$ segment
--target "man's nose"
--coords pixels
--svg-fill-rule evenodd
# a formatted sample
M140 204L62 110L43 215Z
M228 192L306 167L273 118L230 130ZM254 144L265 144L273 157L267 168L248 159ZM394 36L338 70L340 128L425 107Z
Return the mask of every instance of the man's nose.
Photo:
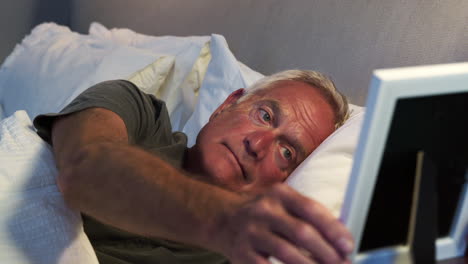
M244 145L248 154L256 159L262 159L270 150L275 137L273 131L257 131L249 134L244 140Z

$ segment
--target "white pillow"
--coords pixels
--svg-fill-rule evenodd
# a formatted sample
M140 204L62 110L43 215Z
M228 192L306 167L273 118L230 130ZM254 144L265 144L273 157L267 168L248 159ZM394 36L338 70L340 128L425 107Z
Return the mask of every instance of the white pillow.
M181 131L183 127L192 113L196 103L199 89L209 63L211 58L209 43L211 38L207 36L177 37L171 36L150 36L137 33L129 29L119 28L109 30L99 23L95 22L91 24L89 31L90 36L117 44L157 53L174 56L175 60L174 69L157 96L165 101L171 120L173 130Z
M174 76L168 80L168 84L170 93L162 93L157 96L166 101L171 119L173 130L182 130L188 135L189 145L193 144L200 128L207 120L204 106L210 109L214 108L224 100L222 96L230 94L224 90L233 91L234 87L246 87L263 76L259 73L254 71L245 65L237 61L229 50L225 38L219 35L182 37L170 36L151 36L137 33L129 29L121 28L108 29L95 22L90 25L89 34L94 37L137 48L175 56L175 62ZM224 85L226 78L230 79L228 85ZM197 95L203 97L203 99L197 99ZM218 84L224 86L216 89ZM234 81L238 84L233 86ZM217 94L218 90L222 94Z
M90 36L122 45L143 49L159 53L177 56L182 52L189 50L197 56L201 48L210 40L210 36L190 36L186 37L168 36L153 36L141 34L126 28L118 28L108 29L100 23L94 22L90 24L89 33ZM183 61L194 61L196 57L185 56ZM194 63L182 63L181 67L189 67Z
M25 109L32 118L39 114L51 112L58 112L80 93L92 85L101 81L112 79L122 79L128 77L135 72L159 59L165 55L146 50L125 46L100 38L71 32L68 28L51 23L45 23L34 28L31 34L26 37L21 44L17 45L13 52L5 61L0 70L0 95L6 116L10 115L15 111ZM165 68L159 70L167 74L172 66L168 57Z
M51 148L36 133L28 116L25 111L19 111L0 122L0 250L0 263L61 263L65 264L98 263L95 253L88 239L83 230L80 213L72 210L65 204L62 196L55 183L57 172Z
M115 46L106 53L102 58L99 64L95 66L94 72L81 82L77 89L71 90L68 99L62 102L59 109L61 109L71 102L78 95L88 88L100 82L108 80L123 79L129 80L144 71L146 79L151 80L153 89L155 90L163 84L172 71L174 63L174 56L166 56L162 54L158 54L136 48L123 46ZM143 87L148 90L147 86Z
M84 78L92 74L106 50L102 44L79 34L71 32L68 28L49 23L40 25L34 28L30 35L26 36L21 44L17 45L12 53L5 61L0 70L0 96L7 116L20 109L26 109L32 117L39 113L48 112L51 105L54 109L57 104L65 101L70 95L71 91L75 90Z
M142 86L146 92L155 92L158 97L165 100L174 130L181 130L193 111L200 86L211 58L209 43L210 37L156 37L139 34L127 29L117 29L109 30L96 22L91 25L89 35L82 35L72 32L68 28L51 23L38 25L22 42L7 59L0 70L0 103L5 103L5 114L9 115L18 109L25 109L33 117L42 113L59 111L84 90L101 81L112 79L132 78L132 82Z
M211 114L227 97L231 93L237 89L247 87L248 85L242 76L239 66L233 54L231 53L223 36L217 35L212 35L210 47L212 57L207 70L204 81L201 86L198 100L193 113L183 129L183 132L187 134L188 138L188 145L191 146L195 143L196 137L201 129L208 121Z

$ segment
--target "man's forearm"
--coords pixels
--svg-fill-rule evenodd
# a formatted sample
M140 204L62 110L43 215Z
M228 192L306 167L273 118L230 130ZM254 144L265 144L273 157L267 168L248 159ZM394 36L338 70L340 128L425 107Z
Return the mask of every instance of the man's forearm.
M61 168L58 183L68 203L73 207L103 222L128 231L146 236L160 237L205 247L220 252L216 239L212 236L213 232L219 232L223 221L224 211L237 207L243 200L239 195L214 186L191 179L156 156L137 148L125 144L105 143L97 143L85 147L66 165Z

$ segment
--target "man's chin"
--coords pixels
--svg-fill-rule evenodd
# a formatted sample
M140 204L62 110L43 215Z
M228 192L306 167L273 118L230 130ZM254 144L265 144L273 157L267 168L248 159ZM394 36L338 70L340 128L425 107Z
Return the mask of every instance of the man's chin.
M208 182L214 185L225 188L227 185L227 179L226 175L214 172L215 173L210 173L206 175L207 179L207 183Z
M237 186L233 180L235 176L230 174L226 173L226 171L220 170L222 171L216 170L212 171L210 171L210 173L206 175L207 181L209 183L228 190L235 191L237 190L239 186Z

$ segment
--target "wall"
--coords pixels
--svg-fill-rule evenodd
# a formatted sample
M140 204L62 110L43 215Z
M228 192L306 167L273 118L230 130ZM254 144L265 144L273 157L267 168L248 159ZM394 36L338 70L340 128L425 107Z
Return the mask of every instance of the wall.
M351 1L337 0L208 0L187 1L181 0L22 0L9 1L0 1L0 62L35 24L45 21L53 21L69 26L74 30L86 33L91 21L98 21L109 27L127 27L142 33L157 35L202 35L217 33L224 35L237 58L254 69L266 74L290 68L316 69L330 75L353 103L364 105L371 71L376 68L468 61L468 1L464 0L355 0Z
M336 83L356 103L364 105L371 71L376 68L468 61L468 1L464 0L391 0L355 0L351 1L335 0L199 0L195 1L175 0L168 1L142 0L133 1L119 0L73 0L72 27L85 33L90 22L99 21L109 27L127 27L147 34L164 35L185 35L219 33L224 35L237 58L256 70L266 74L289 68L304 68L320 70L332 76Z

